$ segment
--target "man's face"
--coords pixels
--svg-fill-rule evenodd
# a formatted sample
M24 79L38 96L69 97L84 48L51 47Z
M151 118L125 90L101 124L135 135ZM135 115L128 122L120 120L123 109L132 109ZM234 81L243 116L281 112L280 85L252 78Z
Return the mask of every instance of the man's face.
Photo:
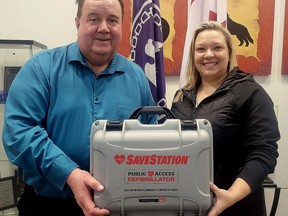
M107 62L97 62L97 59L105 59L110 61L112 58L114 53L117 49L120 42L122 38L122 16L120 3L116 0L85 0L82 10L82 14L80 18L75 19L78 32L78 40L79 46L81 51L87 59L91 64L107 64Z

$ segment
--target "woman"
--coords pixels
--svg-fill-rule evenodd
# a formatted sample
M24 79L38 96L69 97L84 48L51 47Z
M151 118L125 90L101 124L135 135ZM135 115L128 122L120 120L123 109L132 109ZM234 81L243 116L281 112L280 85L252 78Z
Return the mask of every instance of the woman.
M277 148L277 142L280 138L277 121L273 107L273 102L263 88L254 80L252 75L244 72L237 68L236 56L232 44L232 40L229 32L219 24L214 22L204 23L195 31L190 50L190 60L187 72L187 82L184 87L176 92L171 109L179 119L198 119L203 118L209 120L212 125L213 132L214 162L214 183L210 182L210 187L215 195L215 199L208 216L221 215L238 216L262 216L266 214L264 195L262 183L266 176L274 171L278 155Z

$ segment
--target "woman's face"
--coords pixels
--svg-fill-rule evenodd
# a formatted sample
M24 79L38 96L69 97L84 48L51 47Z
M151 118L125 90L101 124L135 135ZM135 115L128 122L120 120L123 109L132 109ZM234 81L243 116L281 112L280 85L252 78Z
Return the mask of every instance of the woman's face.
M204 30L197 35L195 42L195 64L196 68L200 74L201 78L210 81L215 81L224 77L226 77L227 73L227 69L229 60L229 52L227 44L224 36L221 32L214 30Z

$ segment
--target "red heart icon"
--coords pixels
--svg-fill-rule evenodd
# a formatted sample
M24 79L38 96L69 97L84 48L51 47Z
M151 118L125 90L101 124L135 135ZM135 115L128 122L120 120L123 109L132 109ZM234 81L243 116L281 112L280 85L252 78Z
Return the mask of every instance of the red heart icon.
M148 171L148 174L150 177L154 175L154 172L152 171Z
M114 159L119 165L122 164L125 159L125 156L123 155L116 155L115 154Z

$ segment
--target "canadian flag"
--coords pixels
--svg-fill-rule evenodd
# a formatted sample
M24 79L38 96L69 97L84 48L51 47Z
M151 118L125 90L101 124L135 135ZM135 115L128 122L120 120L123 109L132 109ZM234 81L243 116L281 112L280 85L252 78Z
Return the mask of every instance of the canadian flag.
M190 47L193 35L194 30L204 22L209 21L216 21L220 23L226 28L227 10L227 0L188 0L188 14L187 31L186 35L182 61L179 84L181 89L186 83L186 74L187 68L189 61Z

